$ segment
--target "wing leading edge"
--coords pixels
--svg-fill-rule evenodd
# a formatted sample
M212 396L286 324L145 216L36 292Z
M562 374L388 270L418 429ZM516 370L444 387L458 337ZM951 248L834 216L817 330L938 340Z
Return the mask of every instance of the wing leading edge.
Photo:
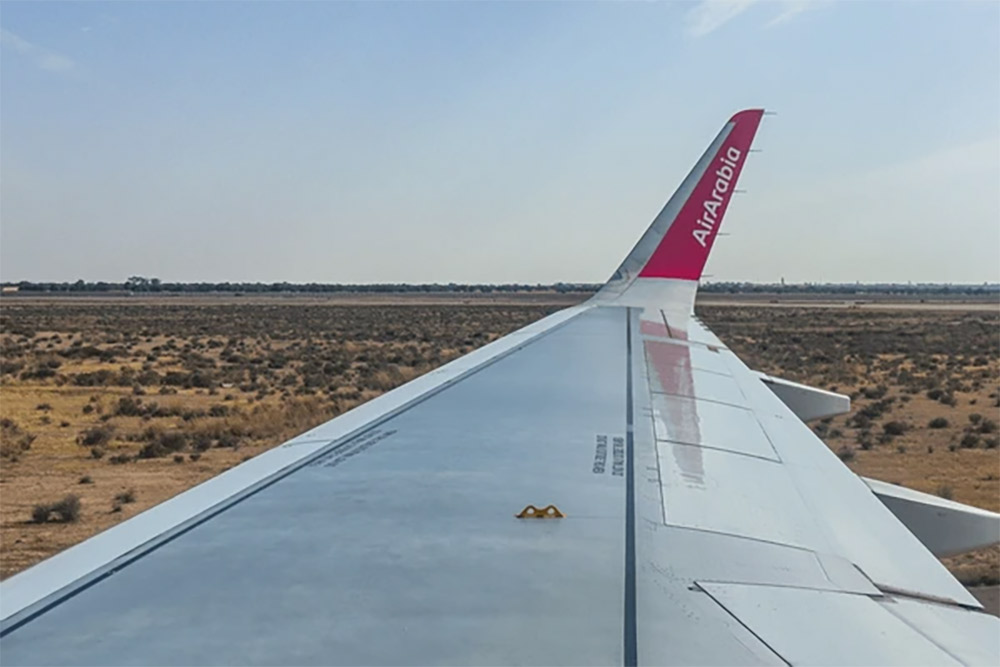
M605 287L587 303L562 311L409 383L1 583L0 644L5 664L820 664L997 664L999 626L855 475L691 312L699 280L764 111L750 110L734 114ZM513 516L526 505L558 505L565 519L521 520Z

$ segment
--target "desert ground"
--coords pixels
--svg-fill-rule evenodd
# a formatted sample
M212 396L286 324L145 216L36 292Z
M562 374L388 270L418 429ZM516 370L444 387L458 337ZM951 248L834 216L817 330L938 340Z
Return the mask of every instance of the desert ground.
M0 576L6 577L441 364L586 296L579 294L533 293L525 295L429 295L305 296L5 297L0 300ZM728 296L704 299L697 308L703 320L751 366L773 374L852 395L853 413L814 424L815 431L855 472L1000 512L1000 340L1000 306L994 302L809 299ZM994 548L946 560L946 565L968 586L1000 583L1000 549Z

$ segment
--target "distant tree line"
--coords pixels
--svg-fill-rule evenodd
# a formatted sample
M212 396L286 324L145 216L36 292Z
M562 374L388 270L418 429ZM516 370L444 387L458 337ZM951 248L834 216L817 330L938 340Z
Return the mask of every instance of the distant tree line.
M995 283L969 284L915 283L803 283L799 284L732 282L712 282L702 284L699 288L700 293L729 294L759 293L776 294L830 294L853 295L887 294L900 295L996 295L1000 296L1000 284Z
M133 293L210 293L214 292L255 294L264 293L363 293L436 292L475 293L546 292L595 292L599 285L567 283L541 284L443 284L437 283L417 284L395 283L364 284L316 283L302 283L190 282L164 282L156 278L133 276L121 283L100 281L92 282L81 280L74 282L36 282L26 281L1 283L3 287L15 287L21 292L84 293L126 292Z
M582 292L595 292L601 285L591 283L511 284L480 284L434 283L418 284L396 283L362 284L323 283L171 282L139 276L132 276L122 283L101 281L91 282L80 280L73 282L36 282L26 281L1 283L4 288L16 287L19 292L66 293L244 293L249 294L272 293L443 293ZM718 294L831 294L854 295L881 294L912 295L1000 295L1000 283L969 284L899 283L806 283L801 284L732 282L707 282L700 286L701 293Z

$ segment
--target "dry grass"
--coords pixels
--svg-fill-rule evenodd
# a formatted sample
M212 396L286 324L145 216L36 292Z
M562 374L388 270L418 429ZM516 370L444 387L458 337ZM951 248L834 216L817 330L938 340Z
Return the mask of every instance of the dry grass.
M315 300L151 299L43 300L5 302L0 310L0 556L0 575L7 576L178 493L286 439L558 308L532 297L527 303L499 302L350 305ZM1000 316L988 311L833 310L739 305L700 307L702 318L752 366L781 376L854 395L855 413L814 425L833 450L850 452L848 465L859 473L1000 511L1000 456L990 422L999 422L998 393ZM947 561L960 578L969 582L997 580L1000 550L993 549ZM81 499L78 520L32 523L34 505L56 502L71 492Z

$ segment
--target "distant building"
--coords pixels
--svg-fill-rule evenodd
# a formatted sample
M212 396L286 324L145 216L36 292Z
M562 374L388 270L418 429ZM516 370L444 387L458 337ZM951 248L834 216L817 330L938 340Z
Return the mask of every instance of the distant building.
M15 293L19 291L19 286L14 285L12 286L3 286L0 289L0 293L6 294L9 293Z

